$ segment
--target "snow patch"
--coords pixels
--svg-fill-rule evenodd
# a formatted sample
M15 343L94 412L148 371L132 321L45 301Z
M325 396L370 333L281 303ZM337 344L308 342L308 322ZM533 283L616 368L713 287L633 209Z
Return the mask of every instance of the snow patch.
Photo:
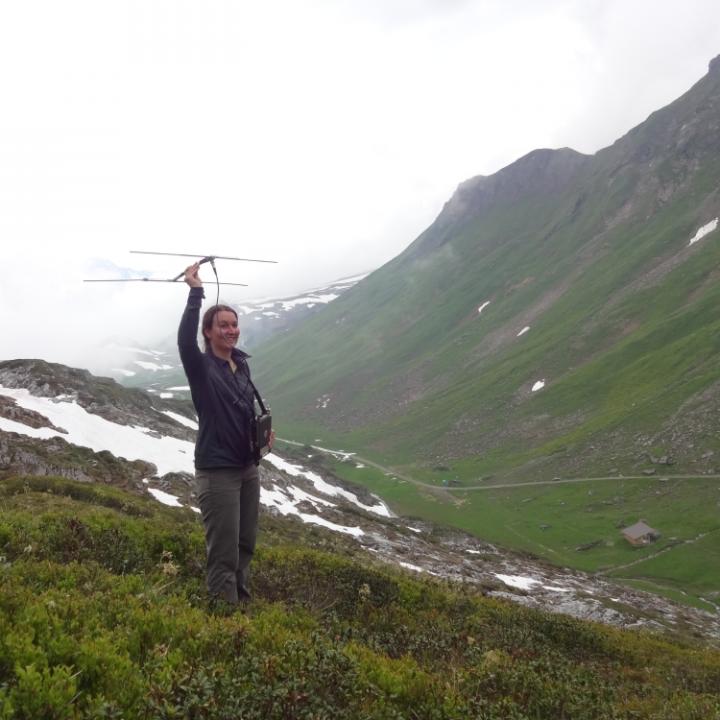
M148 492L160 502L165 505L173 507L182 507L182 505L177 497L168 493L162 491L158 489L148 488Z
M321 505L327 507L336 507L336 503L318 497L306 492L301 489L294 486L288 486L287 490L293 497L294 502L297 503L304 501L309 502L314 505Z
M535 392L545 387L545 380L540 380L536 382L535 382L530 391Z
M0 386L0 394L14 398L21 407L40 413L57 426L68 430L66 435L47 427L35 428L0 417L0 429L42 439L60 437L75 445L87 447L96 452L107 450L116 456L132 460L143 460L156 464L159 476L169 472L194 472L194 445L190 442L169 437L153 437L147 434L149 429L137 426L126 426L111 422L97 415L89 413L75 402L58 403L49 398L42 398L31 395L27 389L13 389Z
M185 426L195 430L199 429L198 423L177 413L167 410L161 411L161 413L171 418L177 422Z
M540 585L543 589L554 592L561 593L573 592L571 589L552 585L545 585L539 580L528 577L516 575L507 575L494 573L495 576L509 586L527 591L531 590L534 586Z
M366 533L359 527L351 527L339 525L317 515L299 512L290 498L281 490L276 485L271 491L261 487L261 503L266 506L275 508L284 515L291 514L297 515L304 523L317 524L325 527L331 530L356 537L360 537ZM308 497L313 497L296 488L288 488L293 494L304 495ZM315 498L316 501L323 502L319 498Z
M689 241L689 245L692 245L714 230L718 227L718 222L720 218L716 217L715 219L698 229L694 237Z
M369 512L386 517L392 517L390 510L381 500L375 506L369 506L360 502L356 495L348 491L328 483L324 480L318 474L311 471L304 470L301 466L292 464L272 453L264 457L267 461L278 469L283 471L292 476L300 477L304 477L312 482L314 486L320 493L331 496L339 496L344 498L361 508Z
M517 333L517 337L520 337L526 333L530 330L530 326L525 326L524 328Z
M478 309L478 313L480 314L490 303L490 301L485 301Z
M527 577L514 575L507 575L495 573L493 574L508 586L524 590L530 590L535 585L540 584L540 581Z
M135 371L128 370L120 368L111 368L112 373L113 372L119 373L122 375L126 377L131 377L136 375Z
M282 308L287 311L299 305L307 305L311 303L328 303L340 296L335 293L327 293L323 294L313 295L309 297L303 297L285 301L281 301Z
M144 369L153 371L154 372L161 370L168 370L173 369L171 365L164 364L160 365L156 363L138 360L134 360L133 362Z
M125 350L154 357L156 357L167 354L163 351L152 350L148 350L130 347L124 349Z

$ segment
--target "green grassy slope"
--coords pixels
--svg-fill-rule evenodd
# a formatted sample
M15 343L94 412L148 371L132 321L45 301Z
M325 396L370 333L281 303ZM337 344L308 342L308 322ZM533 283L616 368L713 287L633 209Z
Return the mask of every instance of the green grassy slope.
M609 464L628 471L636 467L647 437L661 436L660 449L688 471L702 453L720 451L717 437L692 424L687 433L675 433L689 407L699 403L710 410L720 404L715 386L720 378L718 295L719 228L690 248L689 241L697 229L720 214L720 143L716 129L720 108L720 68L715 68L680 100L658 112L611 147L589 158L570 151L535 151L489 178L477 178L462 185L433 225L404 252L302 326L258 349L255 359L256 374L273 407L280 428L299 441L321 436L390 464L425 472L436 464L448 464L466 481L488 473L552 475L559 473L602 472ZM545 379L544 390L531 393L534 382Z
M306 718L488 718L571 718L575 720L649 718L703 720L720 714L720 653L697 645L572 620L486 599L470 588L408 577L402 573L352 560L347 541L285 521L265 520L252 582L256 600L241 613L207 606L202 585L204 551L201 526L193 513L168 509L108 487L82 485L51 478L9 478L0 483L0 718L23 720L42 718L256 718L264 720Z

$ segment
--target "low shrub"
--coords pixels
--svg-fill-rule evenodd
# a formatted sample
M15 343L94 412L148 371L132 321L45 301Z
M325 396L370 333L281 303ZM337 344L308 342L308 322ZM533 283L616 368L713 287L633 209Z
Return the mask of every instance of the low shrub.
M485 598L464 588L360 562L343 547L339 555L300 545L296 523L284 545L282 523L272 524L272 542L261 547L253 564L254 603L235 612L220 611L208 602L203 588L204 542L198 519L162 508L100 488L95 496L83 486L61 494L18 482L1 490L3 513L0 530L0 718L251 719L337 718L392 719L541 718L587 720L652 718L702 720L720 716L720 652L648 634L626 632Z

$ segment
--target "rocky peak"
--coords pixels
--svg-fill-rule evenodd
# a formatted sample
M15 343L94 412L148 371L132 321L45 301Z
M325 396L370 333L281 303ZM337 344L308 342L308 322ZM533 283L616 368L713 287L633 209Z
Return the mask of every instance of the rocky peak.
M720 55L709 62L709 72L682 96L666 106L652 113L644 122L632 129L611 146L599 152L596 156L615 173L619 169L631 169L636 172L656 174L659 166L666 161L670 163L674 175L683 177L696 171L701 163L713 158L720 148L718 141L720 126Z
M592 157L568 148L556 149L540 149L534 150L490 176L477 176L461 183L443 209L433 225L425 231L411 247L411 255L420 254L441 246L458 231L458 227L497 207L507 207L531 197L550 197L567 189Z
M590 157L568 148L554 149L536 149L491 176L478 176L462 183L446 205L442 213L456 217L461 214L469 213L475 215L495 204L509 204L529 195L551 195L565 189Z

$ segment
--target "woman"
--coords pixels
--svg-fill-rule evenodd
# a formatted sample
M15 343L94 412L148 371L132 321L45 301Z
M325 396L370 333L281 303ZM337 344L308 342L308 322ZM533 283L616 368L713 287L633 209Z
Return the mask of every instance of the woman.
M251 442L255 414L254 391L247 362L248 355L235 347L239 338L238 315L233 309L224 305L211 306L204 314L202 324L205 353L197 345L197 334L201 306L204 293L199 273L199 263L186 268L184 279L190 287L188 301L179 326L178 341L180 357L190 386L192 398L200 422L195 451L196 485L206 538L207 562L207 584L210 595L233 604L250 599L248 584L249 567L256 541L260 489L258 469Z

